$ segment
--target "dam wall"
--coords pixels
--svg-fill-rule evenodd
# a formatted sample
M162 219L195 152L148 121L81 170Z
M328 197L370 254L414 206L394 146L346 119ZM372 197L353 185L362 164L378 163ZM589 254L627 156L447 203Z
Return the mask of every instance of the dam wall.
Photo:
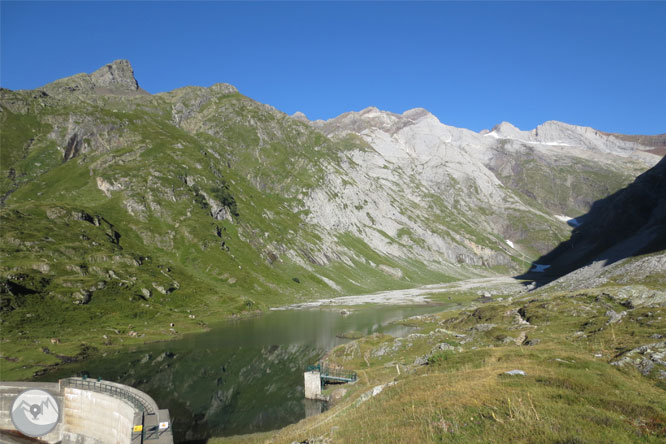
M135 410L133 406L121 399L102 393L75 388L65 387L64 392L62 439L63 444L72 443L92 444L105 443L131 443L135 416Z

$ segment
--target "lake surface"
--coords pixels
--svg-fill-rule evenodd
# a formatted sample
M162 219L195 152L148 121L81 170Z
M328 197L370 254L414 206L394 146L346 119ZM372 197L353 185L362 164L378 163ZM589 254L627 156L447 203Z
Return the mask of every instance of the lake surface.
M254 318L227 321L211 327L210 331L186 336L182 339L123 349L88 361L68 365L43 378L50 380L86 373L92 378L99 377L136 387L152 396L160 407L170 409L176 443L203 441L212 436L225 436L271 430L286 426L325 408L322 403L304 400L303 373L307 365L315 363L330 349L348 341L337 336L347 332L382 333L404 337L412 328L392 323L408 317L443 310L442 306L422 305L414 306L356 308L350 315L342 316L340 309L325 309L272 311Z

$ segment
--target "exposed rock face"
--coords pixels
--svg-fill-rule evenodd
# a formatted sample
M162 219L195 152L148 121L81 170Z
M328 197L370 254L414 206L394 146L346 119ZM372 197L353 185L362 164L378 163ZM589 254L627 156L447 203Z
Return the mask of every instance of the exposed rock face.
M134 73L129 61L125 60L117 60L100 68L90 75L93 84L99 88L106 88L110 90L117 90L136 91L140 88L134 76Z
M116 95L124 96L147 95L148 93L140 88L136 79L130 62L126 60L117 60L100 68L91 74L82 73L55 81L44 86L40 89L51 95L63 97L79 94Z
M639 157L652 164L656 163L657 158L650 154L645 156L641 153L648 152L656 146L662 146L665 136L627 136L604 133L589 127L578 126L556 121L548 121L529 131L524 131L507 122L503 122L497 125L490 131L485 130L479 133L464 129L441 124L436 117L423 108L417 108L406 111L401 115L370 107L358 112L348 112L327 121L316 120L311 124L328 134L338 134L351 132L365 136L364 132L379 129L392 136L402 130L425 119L431 123L427 128L432 131L425 132L423 126L412 133L426 138L429 143L417 143L419 150L403 150L411 154L424 153L423 148L429 148L431 153L439 146L446 144L453 144L463 147L473 146L480 158L487 158L491 153L487 152L488 148L496 148L499 140L511 144L513 149L519 149L521 144L552 152L563 152L562 148L568 147L569 154L580 155L581 150L593 153L609 153L625 157ZM400 151L395 151L391 154L397 155Z
M291 117L297 120L305 122L309 122L309 120L305 114L299 111L296 111Z
M507 265L506 257L501 253L486 250L469 236L470 232L498 232L512 247L531 254L542 254L552 249L552 233L561 233L562 226L551 221L561 214L577 215L588 210L591 204L626 183L622 178L627 170L641 171L658 160L647 147L601 134L592 129L550 121L531 131L522 131L506 122L483 134L445 125L425 109L415 108L398 115L370 107L358 112L349 112L327 121L315 121L309 123L332 138L343 138L352 135L362 138L373 149L348 153L350 161L332 168L323 187L310 193L305 203L312 213L307 220L327 228L328 232L362 230L369 224L393 237L402 229L423 240L430 251L422 249L416 254L429 259L445 256L450 261L468 264ZM453 209L452 214L441 212L440 217L461 220L460 224L473 229L452 233L453 242L434 224L420 222L432 215L432 211L420 212L425 206L440 212L442 206ZM396 243L388 246L382 237L369 232L363 235L371 247L399 255ZM396 203L405 201L407 195L414 204L407 212ZM589 180L595 175L603 176L602 181ZM432 196L438 196L440 202L432 203ZM341 165L344 170L342 178L338 170Z
M666 134L652 135L628 135L613 133L602 133L603 134L608 135L620 140L631 142L648 147L652 147L651 152L662 156L666 156Z

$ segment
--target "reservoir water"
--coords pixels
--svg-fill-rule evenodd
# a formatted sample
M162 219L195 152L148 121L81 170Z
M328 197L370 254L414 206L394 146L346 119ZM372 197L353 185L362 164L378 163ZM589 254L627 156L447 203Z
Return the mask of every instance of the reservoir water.
M188 335L179 340L151 344L118 350L87 361L66 365L42 378L55 381L60 378L87 373L90 377L123 383L137 388L151 395L161 408L170 409L176 443L204 441L211 436L225 436L277 429L298 421L308 414L320 412L324 405L304 400L303 373L307 365L315 363L330 349L349 340L338 337L344 333L359 332L364 334L383 333L398 336L408 334L412 328L393 323L407 317L443 310L442 306L423 305L409 307L405 306L357 308L345 317L339 309L292 310L274 311L252 318L226 321L213 326L205 333Z

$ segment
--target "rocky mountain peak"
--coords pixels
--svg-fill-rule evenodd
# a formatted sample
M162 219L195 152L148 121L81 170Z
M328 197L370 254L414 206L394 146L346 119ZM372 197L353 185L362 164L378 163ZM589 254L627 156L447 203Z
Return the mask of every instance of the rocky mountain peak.
M309 122L309 120L305 114L299 111L296 111L291 117L297 120L304 122Z
M378 108L373 106L369 106L359 112L359 115L367 117L372 117L381 114L381 112Z
M512 138L518 136L523 132L521 130L509 122L504 121L499 124L493 127L490 133L494 133L497 137L502 138Z
M133 70L129 60L116 60L100 68L91 74L90 77L95 87L113 90L119 89L131 91L136 91L140 88L136 79L135 79Z
M411 120L418 120L424 117L428 117L433 115L429 111L423 108L415 108L408 110L403 113L402 116Z
M44 86L40 89L51 95L68 98L82 94L87 95L91 94L96 95L117 95L124 96L149 95L146 91L140 88L138 83L134 76L134 71L129 61L125 60L116 60L103 66L95 71L91 74L83 73L78 74L57 80Z
M229 94L238 93L238 91L236 87L230 84L224 83L216 83L209 87L211 91L224 94Z

